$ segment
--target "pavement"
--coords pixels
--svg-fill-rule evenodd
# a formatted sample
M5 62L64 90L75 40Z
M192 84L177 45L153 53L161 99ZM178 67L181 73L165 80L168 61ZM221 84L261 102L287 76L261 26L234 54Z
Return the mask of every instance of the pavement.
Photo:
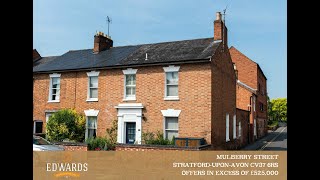
M248 145L241 149L244 150L285 150L286 152L287 148L287 125L284 123L279 123L279 128L274 131L269 130L267 135L264 137L251 144Z

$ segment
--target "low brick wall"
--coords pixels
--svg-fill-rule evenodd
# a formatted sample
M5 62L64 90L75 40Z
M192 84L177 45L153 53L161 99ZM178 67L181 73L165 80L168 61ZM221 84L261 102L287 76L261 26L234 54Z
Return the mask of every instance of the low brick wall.
M148 145L128 144L117 144L116 147L116 151L160 151L164 150L175 151L195 151L210 150L211 146L212 145L205 145L197 147L179 147L171 145Z
M53 144L58 145L64 147L65 151L87 151L87 144L83 143L78 143L62 142L57 142L59 143L55 143Z

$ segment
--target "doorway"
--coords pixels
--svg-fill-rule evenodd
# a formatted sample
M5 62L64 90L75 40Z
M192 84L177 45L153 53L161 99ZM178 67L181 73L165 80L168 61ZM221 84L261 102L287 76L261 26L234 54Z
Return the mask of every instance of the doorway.
M136 132L136 123L134 122L126 122L126 144L134 144L135 140Z

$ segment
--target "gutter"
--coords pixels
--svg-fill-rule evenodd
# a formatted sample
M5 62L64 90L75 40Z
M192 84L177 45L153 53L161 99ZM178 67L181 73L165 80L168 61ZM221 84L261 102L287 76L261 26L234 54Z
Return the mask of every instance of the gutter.
M239 80L237 80L237 84L238 84L242 86L250 91L255 94L256 94L257 89L255 89L242 82Z
M153 66L166 65L186 64L199 63L204 63L209 62L211 61L211 57L208 57L208 58L196 60L196 59L180 61L162 62L151 63L145 64L140 64L124 65L108 66L110 67L104 66L106 67L96 67L88 68L72 69L58 70L40 71L36 71L32 73L43 73L62 72L71 72L80 71L93 70L112 69L126 68L139 67Z

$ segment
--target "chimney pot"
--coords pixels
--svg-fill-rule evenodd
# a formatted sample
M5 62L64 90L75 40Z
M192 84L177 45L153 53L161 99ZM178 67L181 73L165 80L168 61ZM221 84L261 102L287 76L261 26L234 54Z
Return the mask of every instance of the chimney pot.
M216 12L216 20L221 20L222 18L221 12Z

